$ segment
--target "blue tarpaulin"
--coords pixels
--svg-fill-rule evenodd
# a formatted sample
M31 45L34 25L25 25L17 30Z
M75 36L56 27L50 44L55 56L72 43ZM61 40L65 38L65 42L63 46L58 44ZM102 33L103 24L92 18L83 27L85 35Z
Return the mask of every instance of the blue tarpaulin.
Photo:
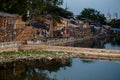
M115 32L119 32L120 34L120 28L112 28Z
M38 28L46 29L46 26L42 25L39 23L35 23L34 22L33 27Z

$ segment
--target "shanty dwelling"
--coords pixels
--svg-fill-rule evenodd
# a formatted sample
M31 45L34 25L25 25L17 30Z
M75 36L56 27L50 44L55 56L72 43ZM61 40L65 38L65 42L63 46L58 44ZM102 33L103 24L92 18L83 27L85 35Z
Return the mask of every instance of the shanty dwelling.
M14 41L18 41L22 43L26 43L26 41L30 40L30 38L34 35L36 35L37 31L39 31L36 27L30 26L26 26L26 23L23 21L22 20L21 16L14 14L5 13L1 12L0 15L0 42L7 42Z
M31 26L26 26L22 31L20 34L21 35L18 35L16 39L18 40L16 41L20 41L22 43L28 43L33 44L33 42L39 41L40 43L40 41L45 39L46 36L47 38L47 33L46 29L47 31L46 26L43 25L38 22L34 22L34 24L33 22Z
M112 28L116 36L120 39L120 29L118 28Z
M63 18L62 17L61 22L55 22L57 23L55 28L55 32L58 34L55 36L64 37L68 37L70 32L69 33L69 29L67 29L68 27L69 19Z
M83 27L83 35L85 36L89 36L91 34L90 29L90 25L86 24L84 24Z
M50 36L52 32L53 35L49 37L52 37L57 38L62 37L66 37L66 33L69 33L69 30L67 29L69 21L69 19L63 18L62 18L60 22L57 22L57 21L53 19L49 20L47 20L49 19L45 20L49 28L49 32Z
M53 19L51 15L41 15L37 17L35 21L38 21L36 22L47 27L47 30L49 34L49 38L50 36L52 38L53 36L54 38L53 33L55 30L56 25L56 21Z
M44 16L39 16L35 19L31 20L31 25L30 26L26 26L19 36L17 37L17 41L19 41L23 43L32 44L38 44L42 42L40 41L45 41L47 37L48 39L49 35L49 31L50 23L51 23L47 16L42 15Z
M104 28L100 26L92 25L90 25L91 33L94 35L100 35L106 32Z
M70 35L71 33L71 37L72 36L76 38L84 37L85 36L89 36L91 34L89 25L84 25L86 24L83 25L82 23L81 25L77 26L79 25L74 26L76 25L72 26L74 25L70 26L69 27L71 31Z
M23 22L21 16L15 14L11 14L2 12L0 12L0 42L5 42L12 41L16 40L16 36L20 34L19 33L23 30L21 29L24 29L25 25L25 22Z
M95 30L94 25L90 25L90 31L92 35L95 35Z
M68 26L69 19L63 18L62 17L61 23L58 23L57 21L57 30L59 30L63 28Z
M101 27L95 26L95 34L100 34L101 32Z
M89 36L91 34L90 31L90 27L87 23L86 25L83 21L73 20L75 19L70 19L62 18L61 23L57 23L56 21L57 25L55 25L54 30L53 30L55 34L54 37L62 36L63 37L71 37L69 36L74 37L78 37Z
M11 14L2 12L0 12L0 42L4 42L13 41L15 40L17 35L19 34L20 30L19 29L24 26L22 26L23 24L25 27L25 23L22 21L20 20L22 20L20 16L15 14Z
M80 33L79 28L79 26L71 23L71 25L69 22L68 27L70 30L70 36L73 37L79 37L79 31Z

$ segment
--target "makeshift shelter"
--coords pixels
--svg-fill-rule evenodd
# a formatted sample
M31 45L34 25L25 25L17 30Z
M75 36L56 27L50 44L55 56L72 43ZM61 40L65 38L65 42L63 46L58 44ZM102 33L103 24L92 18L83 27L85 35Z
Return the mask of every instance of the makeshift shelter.
M0 30L1 28L0 37L0 42L4 42L16 40L16 36L19 35L19 34L21 31L25 26L25 22L23 22L21 16L15 14L11 14L2 12L0 12Z
M35 28L47 29L47 27L43 25L42 25L39 23L33 23L33 25L31 25Z
M63 28L68 26L69 20L70 19L62 18L60 23L57 22L56 29L59 30Z

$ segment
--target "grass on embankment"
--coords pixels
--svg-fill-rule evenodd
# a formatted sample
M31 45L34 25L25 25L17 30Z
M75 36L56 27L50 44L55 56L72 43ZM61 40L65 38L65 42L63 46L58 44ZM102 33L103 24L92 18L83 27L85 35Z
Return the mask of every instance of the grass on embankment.
M54 51L49 51L35 50L21 50L19 51L14 51L4 52L0 53L0 62L9 62L14 61L20 59L30 59L28 58L33 59L37 59L46 58L52 60L50 59L56 58L60 58L67 57L65 58L71 57L69 56L73 53L66 52L68 53L61 51L58 52Z
M111 56L107 55L109 56L99 55L92 55L94 54L90 55L88 55L85 53L80 52L82 53L75 53L60 51L49 51L35 50L19 50L21 51L16 51L4 52L0 53L0 62L9 62L14 61L20 59L37 59L46 58L50 60L56 58L61 58L61 59L78 57L88 59L98 59L113 60L120 60L120 57L118 56Z
M34 50L22 50L18 51L11 51L5 52L1 52L0 55L9 55L20 54L24 54L22 55L27 54L34 54L32 53L37 54L53 54L55 52L50 51L46 51Z
M73 54L71 52L57 51L50 51L36 50L21 50L19 51L11 51L5 52L1 52L0 55L8 55L21 54L21 55L24 54L22 55L26 54L24 55L29 54L40 54L38 55L45 54L52 54L50 55L58 53L56 54Z

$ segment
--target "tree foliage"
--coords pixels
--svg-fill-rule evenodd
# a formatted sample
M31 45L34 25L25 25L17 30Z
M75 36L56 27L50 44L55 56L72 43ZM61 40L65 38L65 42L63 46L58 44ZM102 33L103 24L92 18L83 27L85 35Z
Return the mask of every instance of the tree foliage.
M28 9L28 5L26 0L1 0L0 5L0 10L5 12L14 13L21 14L21 15L25 14L27 9Z
M87 19L92 20L98 23L104 24L106 19L105 16L98 11L94 9L90 8L86 8L80 13L81 14L77 16L78 19L82 19L83 18Z
M64 0L1 0L0 3L0 11L2 11L10 13L19 14L23 16L24 17L26 17L26 14L29 9L30 13L30 16L36 16L45 14L49 14L55 17L59 17L60 15L61 14L57 14L61 11L58 10L62 10L61 12L62 12L63 13L63 9L62 9L58 6L62 5L63 1Z
M120 19L116 20L114 19L110 22L111 26L111 27L116 28L120 28Z
M57 20L58 21L60 21L60 17L68 18L74 15L73 14L73 13L64 9L60 7L54 7L50 6L46 8L47 14L51 14L53 18Z

